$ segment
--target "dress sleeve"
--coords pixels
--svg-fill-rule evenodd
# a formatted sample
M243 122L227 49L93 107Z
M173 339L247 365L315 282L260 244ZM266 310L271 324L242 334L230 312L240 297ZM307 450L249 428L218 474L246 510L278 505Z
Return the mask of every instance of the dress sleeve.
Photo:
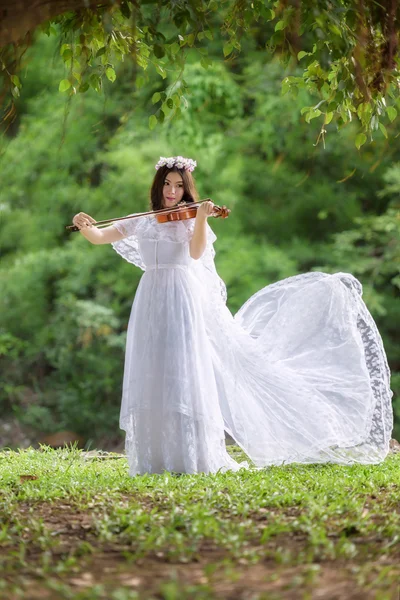
M123 239L111 243L114 250L123 257L126 261L131 263L145 271L146 269L142 256L140 252L140 248L138 236L141 225L145 217L140 218L126 219L126 220L114 222L112 226L114 227L125 236ZM130 216L141 213L134 213Z
M113 225L117 230L127 237L135 235L140 219L138 218L128 219L114 222ZM141 213L134 213L128 216L133 216Z

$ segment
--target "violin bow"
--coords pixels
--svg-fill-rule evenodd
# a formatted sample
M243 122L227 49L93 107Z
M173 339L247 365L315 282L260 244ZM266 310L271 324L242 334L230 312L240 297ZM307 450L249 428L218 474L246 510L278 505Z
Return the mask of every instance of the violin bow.
M206 201L212 200L209 198L196 202L192 202L188 203L184 202L181 205L180 203L174 207L170 208L166 208L160 209L156 211L152 211L140 213L134 215L115 218L110 219L106 220L99 221L91 224L97 227L99 225L105 225L113 222L118 221L140 217L148 215L163 214L163 213L178 212L182 208L188 208L193 207ZM71 232L80 231L78 227L74 225L69 225L65 228Z

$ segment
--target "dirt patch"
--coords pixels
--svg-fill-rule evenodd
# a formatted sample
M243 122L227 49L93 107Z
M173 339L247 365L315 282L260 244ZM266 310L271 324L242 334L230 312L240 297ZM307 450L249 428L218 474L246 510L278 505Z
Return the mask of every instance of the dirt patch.
M355 573L353 567L340 565L316 564L296 566L279 566L261 563L256 565L244 566L239 564L225 565L223 561L215 563L216 556L205 555L198 564L167 564L155 559L146 559L139 565L123 563L116 557L107 553L97 554L95 560L78 573L57 577L57 581L66 585L74 593L89 591L95 585L102 585L104 592L104 598L108 600L110 594L118 588L123 588L137 591L140 598L165 598L165 587L172 584L178 598L192 599L199 598L234 600L248 600L257 598L257 594L265 594L268 600L298 600L304 597L327 600L376 600L380 591L385 594L383 597L395 600L400 590L400 575L397 571L397 579L391 574L392 582L379 581L379 569L371 570L368 577ZM54 585L49 586L49 579L41 581L37 578L25 577L20 589L25 591L29 600L60 599L66 597L54 590ZM206 573L209 564L216 566L216 571L212 574ZM3 600L11 600L12 596L3 596Z
M400 556L398 550L390 555L381 551L386 540L361 538L349 531L349 539L360 548L368 546L369 550L350 560L333 560L323 559L296 563L296 557L306 552L308 536L302 533L282 532L260 545L254 541L254 549L259 549L263 556L257 564L249 564L245 558L234 559L228 549L220 548L210 540L204 540L195 556L186 562L168 559L162 551L151 553L142 558L132 559L133 546L109 541L101 542L96 535L95 514L63 501L50 503L20 503L17 518L33 517L37 520L42 519L45 531L55 543L50 548L52 566L69 556L77 557L76 565L58 576L53 568L44 576L36 568L43 554L43 548L34 542L27 545L26 568L5 576L8 586L17 584L29 600L56 600L67 597L55 588L62 583L75 593L89 590L96 585L103 586L105 600L118 587L137 591L140 598L165 598L165 585L173 586L177 598L192 600L197 598L239 600L250 600L263 592L269 600L287 600L303 598L330 600L375 600L380 592L387 598L397 600L400 596ZM298 517L302 509L295 507L280 510L288 519ZM273 511L265 509L251 517L259 522ZM10 600L19 597L10 591L1 593L2 600ZM26 542L33 534L27 529L20 534ZM121 494L120 501L129 503L133 497ZM11 553L14 548L6 547L7 554Z

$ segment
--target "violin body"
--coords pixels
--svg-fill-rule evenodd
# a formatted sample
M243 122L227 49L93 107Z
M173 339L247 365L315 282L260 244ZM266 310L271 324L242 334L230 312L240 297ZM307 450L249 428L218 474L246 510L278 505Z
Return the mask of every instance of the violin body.
M163 223L167 222L174 221L184 220L196 217L197 213L198 206L190 207L185 206L186 203L182 203L171 209L171 211L160 213L162 214L156 214L156 218L159 223ZM229 217L230 210L225 206L221 207L214 205L214 210L211 216L225 218Z
M197 207L187 208L183 205L177 210L172 211L156 215L156 219L158 223L164 223L172 221L187 220L185 219L195 218L197 214Z

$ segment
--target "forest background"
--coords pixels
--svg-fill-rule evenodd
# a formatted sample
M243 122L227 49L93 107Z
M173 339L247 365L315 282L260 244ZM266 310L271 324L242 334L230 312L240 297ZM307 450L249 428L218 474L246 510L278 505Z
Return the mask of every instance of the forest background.
M118 428L126 331L131 306L142 272L120 258L109 245L92 246L82 235L65 230L79 210L101 220L149 210L149 189L159 156L183 155L197 160L195 175L201 198L211 197L216 204L231 208L229 219L208 219L218 238L215 245L217 270L228 286L228 307L233 314L257 290L280 279L308 271L350 272L362 282L364 299L380 330L391 370L395 421L394 437L400 440L400 348L398 342L400 302L398 195L400 191L399 119L387 126L388 137L380 130L358 151L354 143L359 130L353 120L338 130L334 122L326 126L325 146L317 139L322 125L301 115L301 109L317 102L301 89L297 95L281 94L283 77L301 74L301 67L286 67L263 49L256 38L247 38L239 56L224 60L220 39L207 40L210 62L195 49L188 54L184 75L188 88L179 117L149 129L149 117L155 112L153 95L174 82L177 74L171 68L163 80L155 68L148 67L148 82L138 75L136 66L128 60L119 65L115 82L107 82L100 92L90 89L69 99L57 90L68 72L60 56L61 44L58 38L38 32L23 60L21 97L16 100L18 117L2 135L0 167L1 262L0 267L0 360L1 374L0 401L2 445L14 444L6 435L11 422L17 422L31 440L67 429L80 435L87 445L107 449L123 437Z

